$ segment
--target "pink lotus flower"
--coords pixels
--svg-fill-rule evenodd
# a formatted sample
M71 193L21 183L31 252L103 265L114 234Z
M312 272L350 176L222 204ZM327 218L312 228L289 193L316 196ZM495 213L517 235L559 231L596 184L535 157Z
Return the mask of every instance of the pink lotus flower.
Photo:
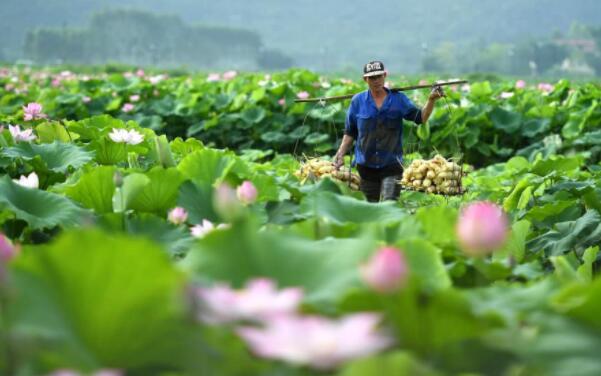
M242 327L237 332L250 346L255 354L265 358L280 360L297 365L305 365L322 370L331 370L345 362L372 354L386 348L392 344L392 338L376 331L376 326L380 320L379 315L364 313L345 316L338 320L332 320L317 316L299 317L287 315L280 316L267 321L264 328L252 327Z
M144 77L145 75L145 71L142 69L138 69L136 72L136 76L140 77Z
M15 87L15 85L10 83L7 83L5 86L5 90L8 91L12 91Z
M302 91L298 93L297 96L298 99L305 99L309 98L309 93L305 91Z
M129 79L133 77L133 73L128 71L129 72L124 72L123 75L123 77Z
M218 73L210 73L207 77L207 82L213 82L220 81L220 74Z
M168 220L172 223L178 225L186 222L188 215L187 211L184 208L180 207L175 207L175 208L171 210L168 214Z
M282 106L285 106L286 105L286 101L285 98L282 98L278 100L278 104Z
M58 77L56 78L55 78L51 81L51 85L54 87L58 87L61 86L62 82L62 80Z
M468 84L463 84L461 87L461 91L464 92L470 92L471 90L471 86Z
M256 188L251 181L245 180L237 189L237 197L242 203L247 205L255 202L257 198L258 192Z
M422 79L420 81L419 79L418 85L425 85L430 83L426 80Z
M34 172L33 172L28 175L29 176L21 175L19 179L12 179L15 183L24 187L29 188L35 189L39 188L39 179L36 173Z
M192 236L197 238L201 238L205 236L209 233L217 229L224 229L229 228L229 224L219 224L216 226L210 221L206 219L203 219L201 224L197 224L190 229Z
M130 101L132 102L136 102L140 100L140 95L135 94L130 96ZM132 107L133 109L133 104Z
M480 256L491 252L503 246L507 238L508 234L509 221L502 209L493 203L482 201L470 204L462 209L457 224L457 234L462 248L466 254L473 256Z
M42 113L42 105L38 103L34 102L33 102L26 105L28 106L23 106L24 116L24 120L27 121L38 119L46 118L48 116Z
M524 89L526 86L526 82L523 80L517 80L515 84L515 88L520 89Z
M233 79L237 76L237 72L235 70L231 70L223 73L223 79L225 80L229 80Z
M553 91L554 90L554 86L552 84L546 83L539 83L538 85L538 89L543 92L548 93Z
M125 103L122 107L122 109L121 110L126 113L131 111L136 107L133 104L129 103Z
M383 247L376 252L366 264L360 266L360 273L366 284L376 291L382 293L386 293L394 291L404 285L408 277L408 267L404 255L400 250L390 247Z
M303 291L298 288L285 288L278 291L274 282L269 279L259 278L248 281L243 289L234 290L225 284L217 284L209 288L197 288L197 296L201 305L199 316L201 320L209 324L224 324L239 321L264 321L277 315L294 314L303 298Z
M22 131L18 125L13 126L9 124L9 131L11 135L13 138L14 142L19 142L23 141L26 142L30 142L36 139L36 137L33 133L33 129L31 128L25 129L23 130Z
M111 132L108 135L110 139L114 142L119 143L124 143L132 145L136 145L144 141L144 136L140 133L135 130L128 130L120 128L113 128Z

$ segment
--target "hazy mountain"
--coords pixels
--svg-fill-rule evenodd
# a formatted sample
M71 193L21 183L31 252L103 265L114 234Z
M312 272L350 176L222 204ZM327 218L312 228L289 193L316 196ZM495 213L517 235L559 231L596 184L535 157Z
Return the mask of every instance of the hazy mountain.
M191 0L1 0L0 47L6 57L14 58L20 55L26 30L42 26L84 27L94 11L117 7L127 7L177 15L189 24L205 24L244 28L258 32L265 46L278 49L295 59L296 65L314 69L326 70L355 69L366 61L375 58L383 59L391 69L416 70L424 50L444 41L453 41L457 43L480 42L511 42L528 38L549 36L556 32L566 32L574 22L596 26L601 25L601 3L597 0L507 0L503 1L483 0L382 0L374 2L345 0L300 0L293 2L278 0L233 0L213 1Z

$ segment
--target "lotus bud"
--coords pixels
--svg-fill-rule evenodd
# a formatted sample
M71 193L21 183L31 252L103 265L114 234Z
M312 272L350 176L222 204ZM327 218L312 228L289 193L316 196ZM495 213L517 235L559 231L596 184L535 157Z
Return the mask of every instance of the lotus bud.
M501 208L490 202L483 201L470 204L461 211L456 228L458 237L462 248L465 253L471 256L481 256L490 253L504 245L508 235L509 222L507 217Z
M180 207L176 207L170 211L168 215L168 220L172 223L178 225L186 222L188 215L187 211L184 208Z
M360 273L362 278L366 284L376 291L383 293L391 292L396 290L402 286L406 281L408 277L408 267L403 252L397 249L390 247L383 247L376 252L368 262L360 267Z
M242 183L237 189L237 196L240 201L245 204L251 204L255 202L257 198L258 193L256 188L253 183L247 180Z

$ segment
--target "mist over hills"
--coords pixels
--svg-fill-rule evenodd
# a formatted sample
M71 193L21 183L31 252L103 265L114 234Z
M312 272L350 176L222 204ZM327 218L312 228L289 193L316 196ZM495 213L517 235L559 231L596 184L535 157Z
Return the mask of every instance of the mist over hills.
M429 49L444 41L451 41L459 45L468 43L513 42L523 39L550 36L555 32L566 33L574 22L595 26L601 25L601 3L597 0L574 0L570 2L558 0L507 0L502 2L489 0L431 0L426 2L414 0L383 0L376 2L333 0L301 0L294 2L275 0L230 0L226 1L164 0L30 0L26 2L14 0L1 0L0 8L4 20L0 25L0 49L6 59L19 58L27 31L37 27L85 27L94 12L115 8L131 8L179 16L189 25L201 24L242 28L257 32L266 47L280 50L294 59L295 65L322 71L355 70L365 62L375 58L384 60L390 69L411 72L418 70L421 57Z

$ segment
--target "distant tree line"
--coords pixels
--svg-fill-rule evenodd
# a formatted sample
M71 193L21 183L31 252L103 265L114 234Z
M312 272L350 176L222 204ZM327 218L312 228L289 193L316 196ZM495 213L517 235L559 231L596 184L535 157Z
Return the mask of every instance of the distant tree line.
M428 72L448 72L459 73L482 72L493 72L514 75L588 75L596 74L601 77L601 27L596 28L582 25L574 25L571 31L565 36L560 33L556 33L550 37L538 40L531 39L512 44L493 43L489 44L482 43L458 44L447 42L441 44L432 49L424 49L422 57L422 70Z
M165 16L139 10L110 10L94 14L87 29L64 28L40 28L29 31L26 37L24 50L27 57L37 63L103 64L113 62L136 65L149 65L167 67L219 68L224 66L239 69L284 69L290 67L293 63L292 59L279 51L265 48L258 34L249 30L210 26L188 26L177 16Z

